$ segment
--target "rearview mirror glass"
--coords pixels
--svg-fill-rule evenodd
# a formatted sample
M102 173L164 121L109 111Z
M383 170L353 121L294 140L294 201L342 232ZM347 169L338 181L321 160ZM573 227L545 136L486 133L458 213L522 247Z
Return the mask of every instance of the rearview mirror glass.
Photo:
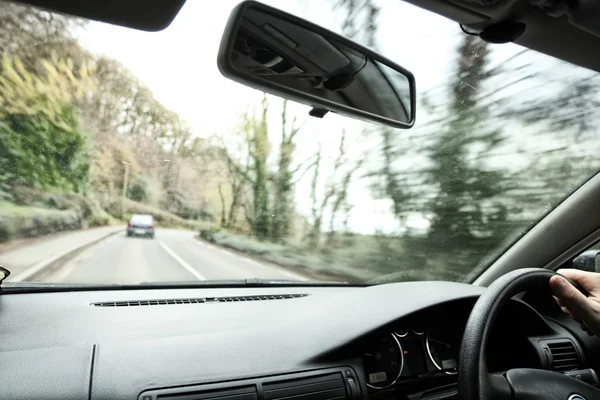
M415 84L413 75L402 67L374 52L350 40L311 23L271 7L252 1L246 1L237 6L232 13L221 42L218 59L219 69L224 76L254 88L311 106L311 116L322 117L329 111L365 120L377 122L399 128L410 128L415 122Z

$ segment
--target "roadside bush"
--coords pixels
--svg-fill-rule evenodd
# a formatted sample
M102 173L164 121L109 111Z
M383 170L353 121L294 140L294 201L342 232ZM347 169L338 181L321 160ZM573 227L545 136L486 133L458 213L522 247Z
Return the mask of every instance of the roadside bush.
M221 229L220 227L216 226L211 226L205 229L201 229L199 233L200 238L209 242L214 243L215 243L215 236L214 238L215 233L218 233Z
M53 210L22 206L17 206L7 203L0 203L0 242L4 242L16 239L37 237L67 230L71 230L80 229L83 221L81 215L72 210Z
M350 264L350 260L346 262L333 261L326 255L319 253L311 253L296 246L259 241L251 237L235 234L222 230L212 232L208 229L202 229L199 236L202 239L226 248L258 256L263 259L281 266L299 269L313 276L318 276L317 280L327 276L335 276L336 280L343 279L349 281L366 281L375 277L379 273L369 268L357 268Z
M12 189L15 204L23 206L29 206L59 210L69 210L75 212L91 226L99 226L106 225L114 220L100 206L96 200L81 195L70 193L61 193L45 192L27 187L19 186Z

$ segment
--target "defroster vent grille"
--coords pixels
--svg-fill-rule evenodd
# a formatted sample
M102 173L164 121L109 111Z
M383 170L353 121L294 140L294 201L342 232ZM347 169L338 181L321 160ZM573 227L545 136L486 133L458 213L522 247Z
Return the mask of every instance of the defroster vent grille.
M275 295L239 296L219 297L191 298L167 299L143 300L116 301L91 303L92 306L101 307L121 307L144 306L169 305L194 304L215 303L240 302L294 299L308 296L308 294L277 294Z

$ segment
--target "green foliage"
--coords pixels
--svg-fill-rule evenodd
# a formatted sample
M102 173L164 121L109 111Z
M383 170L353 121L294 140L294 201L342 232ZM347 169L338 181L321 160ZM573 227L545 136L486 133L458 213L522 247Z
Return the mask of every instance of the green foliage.
M26 68L18 57L12 58L4 54L0 71L0 155L0 171L2 171L2 183L6 186L24 185L24 186L80 192L85 190L89 174L89 165L87 153L87 136L78 129L78 120L73 103L87 91L91 69L84 65L76 75L72 70L73 66L69 61L62 61L55 59L38 61L45 73L37 75Z
M274 241L285 241L290 233L292 219L294 211L293 193L294 185L293 181L294 173L291 168L294 153L296 148L295 137L301 127L295 126L295 117L292 122L290 128L287 127L287 100L284 100L281 116L282 127L281 140L279 150L279 155L278 166L274 181L274 203L272 209L270 233Z
M29 71L18 57L11 57L5 54L2 58L0 73L0 120L12 115L37 117L46 121L65 131L70 131L77 128L73 113L65 113L65 109L72 109L72 105L81 98L93 88L93 82L90 78L95 68L93 63L85 63L75 73L73 64L70 60L62 61L54 57L50 60L42 59L38 61L44 72L41 76Z
M246 114L243 129L247 136L249 147L249 152L252 159L252 170L254 177L252 183L253 212L251 220L251 228L252 234L259 238L264 239L269 237L271 215L269 211L269 200L268 183L267 158L270 150L269 145L267 119L268 106L266 94L261 103L260 116Z
M93 155L92 166L91 181L90 185L93 192L106 194L110 197L118 197L122 195L126 166L124 162L128 163L130 176L136 176L140 171L140 167L138 163L134 152L122 143L115 139L96 144Z
M79 216L80 220L88 226L103 226L114 222L115 220L104 210L100 206L94 199L77 194L56 192L48 192L21 186L12 189L14 203L18 206L23 206L25 210L29 207L36 207L42 209L69 211L74 212ZM6 202L5 207L9 205Z
M207 228L201 229L200 229L199 233L199 237L204 240L209 242L214 243L216 242L215 237L214 235L219 232L222 231L222 228L214 225Z
M132 200L138 202L148 202L148 183L144 178L140 177L136 177L129 186L128 191L127 197Z
M21 206L17 206L5 203L0 203L0 242L4 242L15 239L37 237L68 230L81 229L82 219L80 214L73 210L51 210L33 207Z
M475 144L480 144L486 152L502 142L501 132L487 128L485 111L478 106L477 99L483 82L486 78L485 69L488 51L486 43L473 36L465 36L459 51L458 67L451 88L453 96L449 112L451 116L445 128L434 142L431 149L431 157L433 165L429 172L429 181L437 186L437 194L431 203L432 223L427 239L427 247L434 249L434 253L446 255L446 267L465 274L493 248L497 247L506 236L508 217L507 207L500 201L500 195L504 192L505 172L489 170L469 160L470 148Z
M84 134L75 129L66 130L49 122L45 117L38 115L31 116L15 115L8 115L4 120L0 120L0 154L4 154L0 161L0 169L5 177L5 183L11 186L20 185L50 189L80 192L85 190L89 174L89 163L87 153L87 138ZM61 115L61 120L67 122L76 128L76 120L73 110L69 108L64 108Z

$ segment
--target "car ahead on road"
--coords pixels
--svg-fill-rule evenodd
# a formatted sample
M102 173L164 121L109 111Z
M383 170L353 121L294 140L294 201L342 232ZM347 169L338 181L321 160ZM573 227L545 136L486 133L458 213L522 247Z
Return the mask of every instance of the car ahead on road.
M144 214L133 214L129 220L127 226L127 236L139 236L148 237L153 239L155 235L154 220L152 215Z

